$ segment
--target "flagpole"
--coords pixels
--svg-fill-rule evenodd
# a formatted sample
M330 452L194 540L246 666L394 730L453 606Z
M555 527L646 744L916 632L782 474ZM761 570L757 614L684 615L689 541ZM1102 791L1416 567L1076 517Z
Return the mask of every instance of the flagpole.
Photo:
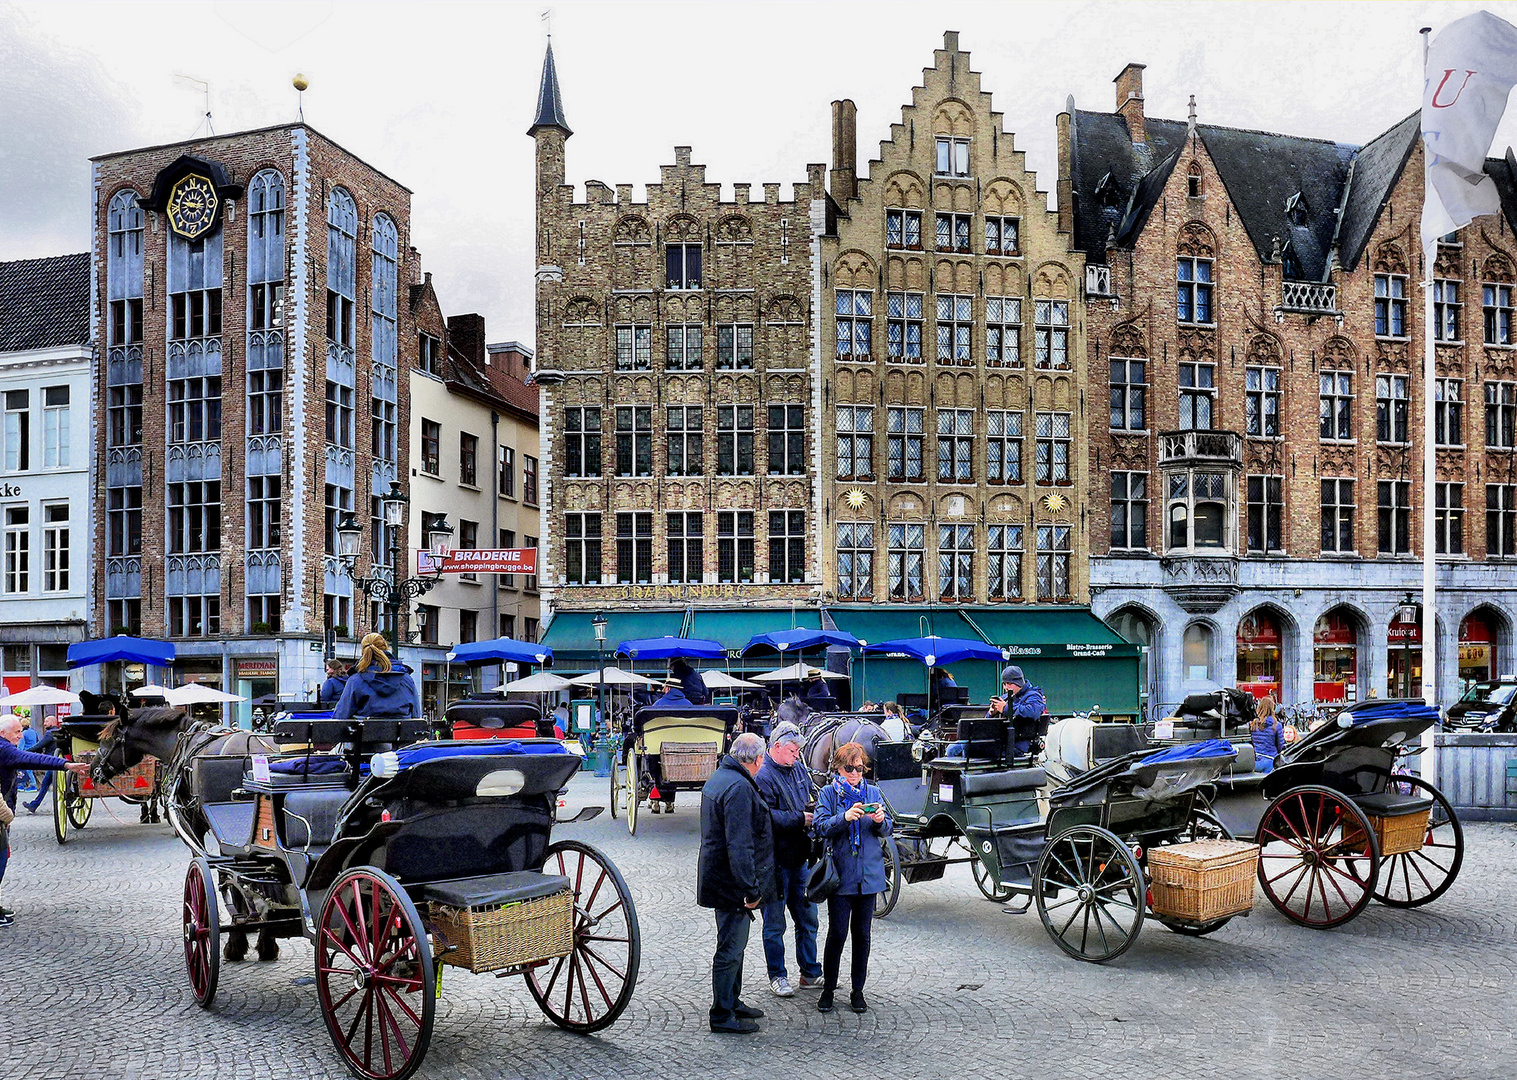
M1435 525L1436 465L1435 415L1436 355L1434 292L1433 288L1437 243L1435 239L1424 247L1424 294L1423 421L1423 561L1421 645L1422 697L1428 705L1437 705L1437 668L1435 591L1436 581L1436 529ZM1420 775L1430 783L1437 783L1437 755L1434 728L1429 728L1423 735L1424 752L1421 763ZM1426 82L1430 27L1420 30L1423 42L1424 78ZM1427 149L1424 144L1424 202L1428 192ZM1410 688L1410 672L1406 674Z

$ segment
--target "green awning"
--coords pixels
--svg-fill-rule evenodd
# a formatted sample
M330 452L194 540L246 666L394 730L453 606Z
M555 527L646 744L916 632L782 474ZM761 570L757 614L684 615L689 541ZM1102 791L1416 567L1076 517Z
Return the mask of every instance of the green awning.
M1010 649L1013 657L1069 658L1118 657L1139 656L1139 647L1126 641L1085 607L1042 608L972 608L969 615L991 643Z
M828 610L838 629L851 633L862 641L872 643L933 635L950 638L983 639L955 608L929 608L917 606L870 606L859 607L828 606Z
M554 649L556 667L568 667L566 660L577 662L587 659L593 660L599 653L592 623L595 613L575 611L558 613L542 636L542 643ZM608 623L604 651L609 663L617 643L631 639L657 637L666 635L679 636L684 617L684 611L613 611L603 612Z
M817 611L798 608L793 611L789 607L779 608L735 610L695 610L689 628L684 636L714 640L720 643L731 654L742 650L754 635L794 628L820 629L820 617ZM767 659L772 660L776 654L770 654Z

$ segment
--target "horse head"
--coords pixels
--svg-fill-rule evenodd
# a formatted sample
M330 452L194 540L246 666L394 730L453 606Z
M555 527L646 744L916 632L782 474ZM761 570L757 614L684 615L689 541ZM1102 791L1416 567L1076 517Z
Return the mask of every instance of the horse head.
M791 695L781 702L776 709L776 722L790 722L804 732L810 719L815 715L814 711L797 696Z
M165 762L171 758L179 735L189 721L188 712L180 707L156 706L135 710L128 710L102 729L99 748L92 761L91 776L95 783L104 783L137 765L148 755Z

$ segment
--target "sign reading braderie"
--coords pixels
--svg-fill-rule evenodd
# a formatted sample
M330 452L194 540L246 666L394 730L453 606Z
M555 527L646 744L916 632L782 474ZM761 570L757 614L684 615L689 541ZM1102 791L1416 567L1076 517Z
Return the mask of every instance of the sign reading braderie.
M482 573L523 574L536 574L537 548L526 549L460 549L451 551L440 557L429 551L417 551L417 568L419 573L450 573L469 574Z

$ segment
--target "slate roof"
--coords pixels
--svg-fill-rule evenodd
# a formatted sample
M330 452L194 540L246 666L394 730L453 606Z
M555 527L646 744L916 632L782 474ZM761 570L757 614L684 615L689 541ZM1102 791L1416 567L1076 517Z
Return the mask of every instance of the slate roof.
M535 119L527 134L535 135L538 129L544 127L555 127L561 129L566 136L572 135L572 131L567 124L558 82L551 44L549 41L545 54Z
M1382 208L1420 137L1420 112L1414 112L1360 149L1353 162L1338 233L1340 261L1346 270L1354 270L1364 251Z
M0 352L22 351L88 344L90 339L90 256L86 253L0 263Z
M450 389L463 392L487 402L494 408L508 408L535 418L540 416L539 394L537 385L529 386L520 379L494 367L481 368L461 352L449 345L446 379Z

